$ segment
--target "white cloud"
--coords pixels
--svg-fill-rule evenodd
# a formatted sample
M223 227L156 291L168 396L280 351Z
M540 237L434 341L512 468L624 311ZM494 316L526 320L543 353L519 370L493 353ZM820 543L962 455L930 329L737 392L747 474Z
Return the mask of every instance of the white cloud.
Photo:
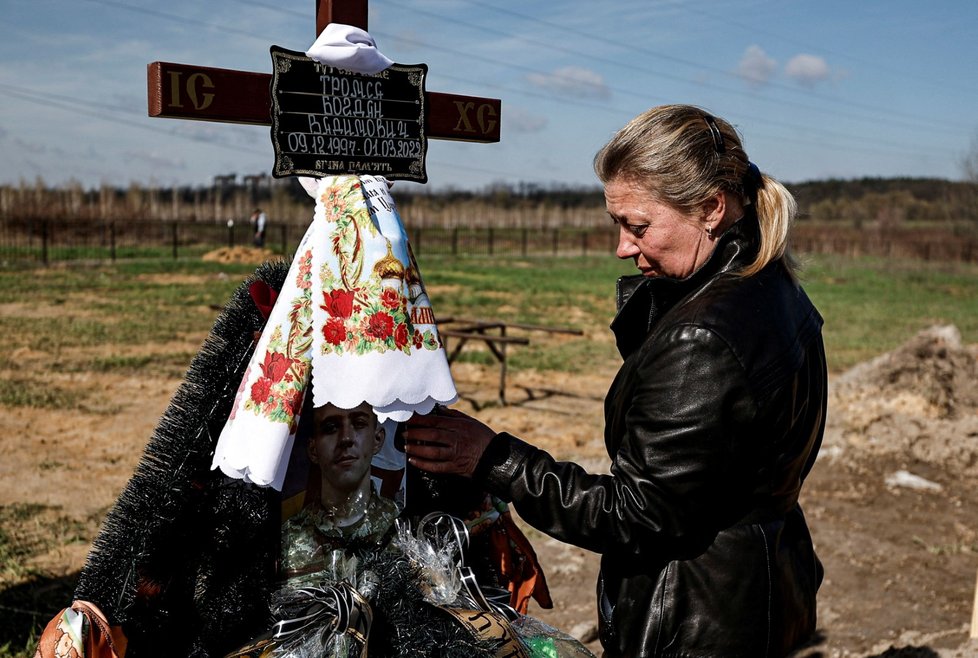
M590 98L607 98L611 96L610 90L601 75L589 69L575 66L568 66L556 70L549 74L528 74L527 79L534 85L561 95Z
M826 61L822 58L814 55L806 54L798 54L789 60L785 66L785 71L786 75L802 85L813 87L816 83L829 79L831 71Z
M542 131L546 126L548 122L546 118L538 115L531 114L526 111L519 108L506 108L504 105L504 124L507 131L512 131L518 133L534 133Z
M130 150L124 153L122 157L123 161L135 165L144 165L149 167L153 170L166 169L187 170L186 162L181 159L175 159L155 152Z
M767 55L759 45L751 45L745 51L737 67L736 72L749 83L754 86L760 86L768 82L777 69L777 61Z

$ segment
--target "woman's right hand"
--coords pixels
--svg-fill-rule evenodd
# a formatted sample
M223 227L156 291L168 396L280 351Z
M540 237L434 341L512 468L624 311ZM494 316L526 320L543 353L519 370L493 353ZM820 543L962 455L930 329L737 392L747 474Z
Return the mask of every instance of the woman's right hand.
M423 416L416 414L407 422L405 434L405 447L409 462L414 466L433 473L462 475L468 477L473 475L483 454L496 432L477 419L455 410L437 408L431 413Z

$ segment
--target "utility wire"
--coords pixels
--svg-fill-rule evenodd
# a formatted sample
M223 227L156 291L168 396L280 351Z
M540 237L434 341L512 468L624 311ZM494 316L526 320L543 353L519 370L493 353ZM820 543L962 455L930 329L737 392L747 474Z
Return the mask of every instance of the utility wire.
M868 137L817 128L809 125L803 126L774 119L765 122L770 125L777 125L792 129L803 130L810 134L818 134L845 140L840 149L874 154L918 156L920 151L867 149L854 149L850 146L853 141L878 146L893 147L897 144ZM436 46L426 42L382 31L372 30L373 36L401 41L415 46L433 50L438 50L453 55L490 63L506 68L520 70L530 74L551 77L549 73L535 68L491 58L476 56L468 52L440 46ZM573 99L561 99L563 103L600 111L612 112L618 115L632 115L631 111ZM256 0L237 0L242 3L305 18L303 13ZM608 87L616 92L638 98L644 101L655 101L666 102L665 98L652 96L646 93L640 93L628 88ZM514 93L551 100L554 96L515 88L505 88ZM497 32L484 27L444 18L428 11L411 9L412 11L477 28ZM809 108L806 104L783 101L799 108ZM446 79L456 79L469 83L472 81L442 74ZM810 141L806 143L824 147L824 142ZM687 84L691 81L677 76L671 76ZM940 149L933 149L932 153L944 155ZM577 53L571 50L558 48L572 54ZM956 134L959 132L947 128L949 133ZM398 3L387 0L388 4L398 5ZM732 90L742 96L745 92ZM797 138L791 138L795 141L804 141ZM472 4L482 4L468 0ZM110 1L108 0L91 0L95 1ZM500 85L493 85L499 89ZM505 33L499 33L508 37Z
M267 35L258 34L234 28L224 24L195 19L145 7L133 5L115 0L85 0L85 1L144 14L163 19L189 25L208 28L259 40L267 45L268 39Z
M269 157L270 150L253 148L229 143L221 140L183 131L176 128L169 130L123 116L106 116L105 111L109 110L117 114L136 114L109 105L52 94L45 94L21 87L0 83L0 94L32 103L69 112L74 116L83 115L110 122L116 125L122 124L170 137L174 137L202 143L256 156ZM504 171L435 159L428 159L429 165L489 174L499 177L518 178L512 174Z
M239 30L220 24L197 20L157 10L134 6L115 0L86 0L86 1L135 11L178 22L200 26L257 39L267 43L268 39L264 36ZM552 74L536 69L500 60L482 57L477 58L470 53L432 45L424 42L378 31L372 31L375 35L404 41L427 48L440 50L453 54L490 62L502 67L521 70L532 74L550 77ZM255 0L237 0L241 3L299 17L306 17L305 13ZM497 33L507 37L512 36L500 31L446 18L432 12L412 8L411 12L429 15L435 18ZM649 95L618 87L608 87L616 92L646 100L651 99ZM835 136L848 140L879 142L859 135L850 135L834 132ZM703 83L692 82L679 76L663 75L686 84L697 84L702 87L712 87ZM808 126L794 125L781 122L784 126L831 135ZM779 101L803 109L812 109L807 104ZM552 48L575 55L580 54L570 49L552 46ZM562 102L587 107L574 98ZM741 95L749 95L740 90L729 90L729 92ZM404 7L398 3L387 0L388 4ZM952 134L957 134L961 131L945 129ZM643 72L648 73L645 69L638 67L631 67ZM473 0L467 0L472 4L483 5ZM545 21L538 21L545 24L559 26ZM594 37L581 31L582 36ZM620 64L612 60L606 60L615 65ZM525 20L538 20L527 16ZM509 11L522 17L525 15ZM775 121L767 123L780 123Z
M793 87L770 81L769 86L779 88L793 94L805 93L806 97L813 97L832 103L873 112L873 117L857 117L863 120L878 121L880 112L892 116L901 116L917 123L899 122L906 126L917 128L926 123L928 129L957 134L961 132L931 119L850 101L843 101L811 91L803 92ZM447 22L513 39L577 57L581 57L581 51L544 42L538 39L530 39L470 22L444 16L425 10L413 7L409 8L402 3L391 0L384 0L385 4ZM587 60L606 63L615 66L688 84L715 88L726 93L754 98L748 91L692 81L682 76L649 69L623 61L600 57L590 54ZM607 41L584 31L567 27L511 10L507 10L475 0L463 0L470 4L519 17L521 21L537 23L566 32L581 38L607 45ZM740 77L731 71L701 64L665 53L634 45L619 43L619 47L641 54L734 78ZM768 102L784 104L805 109L814 109L810 103L793 102L782 99L768 99Z
M765 119L765 124L779 126L796 130L803 130L810 134L818 134L844 139L843 149L875 153L882 153L878 150L871 151L852 148L849 142L856 141L869 144L896 147L895 143L858 135L852 135L810 126L804 126L774 119ZM594 103L585 103L575 99L561 99L561 103L584 107L601 111L631 116L633 111ZM427 46L433 49L443 51L456 56L474 59L483 62L495 63L499 60L470 54L463 51L437 46ZM506 87L496 84L483 82L482 85L496 88L507 89L513 93L553 100L553 95ZM389 39L407 42L413 45L427 45L417 40L374 30L374 35ZM655 99L655 97L625 89L611 88L644 100ZM506 64L511 67L538 74L546 75L539 70L516 64ZM897 149L885 153L889 155L898 154L918 155L920 151L903 151ZM441 77L458 80L470 84L471 80L438 72ZM942 149L933 148L934 153L944 153ZM825 142L811 142L824 147Z
M177 22L210 28L216 30L260 40L264 43L268 41L267 37L261 35L240 30L220 24L197 20L156 10L138 7L114 0L86 0L90 2L130 10ZM532 68L506 62L479 57L461 51L435 46L396 35L375 32L375 34L384 34L386 38L398 39L426 47L444 51L456 55L477 59L482 62L487 61L506 68L523 70L533 74L547 76L551 74ZM878 153L882 151L863 149L852 149L849 142L855 140L878 144L882 143L877 140L827 131L814 129L810 126L801 126L786 122L766 121L765 124L778 125L797 130L804 130L809 133L815 132L829 136L841 137L848 143L842 149ZM257 151L207 138L197 135L192 136L172 131L159 130L138 122L121 120L124 123L171 136L178 136L223 147L257 155ZM239 2L305 18L307 15L294 10L276 6L254 0L238 0ZM632 114L626 110L590 103L583 103L576 99L562 99L561 102L620 114ZM65 109L71 110L99 118L105 118L91 110L87 112L78 108L77 99L70 101L60 100L60 106ZM35 94L34 98L25 95L25 90L21 90L19 97L25 100L52 105L58 103L57 98L53 101L47 101L37 96L36 92L26 91ZM621 93L638 97L644 100L649 99L648 95L639 94L629 89L614 89ZM552 96L514 89L513 93L550 99ZM436 14L431 15L437 18L481 29L489 29L446 18ZM463 165L460 167L484 172L502 174L491 170L481 169ZM573 32L577 31L544 21L540 22ZM6 94L17 96L17 92L8 86ZM421 10L411 9L415 13L431 14ZM484 6L483 3L467 0L472 4ZM580 54L567 49L559 49L572 54ZM825 142L808 142L824 146ZM512 35L501 33L509 39ZM528 16L526 20L538 20ZM887 146L894 146L890 143L882 142ZM507 13L521 14L507 10ZM537 41L533 41L534 45L540 45ZM105 109L105 105L101 105L99 109ZM920 155L915 150L912 155ZM907 153L905 150L897 153ZM464 82L471 83L471 79ZM685 83L691 82L683 79ZM452 78L446 74L446 78Z
M725 17L720 17L689 3L681 3L674 0L660 0L660 2L672 5L675 9L698 14L718 21L724 24L736 26L751 34L760 34L775 38L787 43L817 52L821 52L852 61L865 64L899 78L906 79L910 78L937 88L949 89L956 92L963 91L974 94L978 94L978 89L963 87L957 84L953 87L938 83L932 78L909 73L905 70L894 69L866 59L854 56L849 53L832 50L821 44L813 44L769 30L764 29L754 24L749 24ZM483 3L472 0L463 0L480 6L488 6Z
M195 134L182 132L177 129L169 130L120 115L134 115L135 113L97 103L45 93L44 94L28 89L0 83L0 93L33 103L68 111L75 115L82 115L104 120L117 124L122 124L171 137L179 137L223 148L253 155L267 154L262 151ZM106 110L114 112L117 116L106 116Z
M839 148L839 152L855 152L875 155L920 157L924 153L936 158L946 158L948 154L944 150L932 147L922 150L909 150L861 147L855 148L847 143ZM823 140L807 139L793 135L779 135L767 133L766 137L783 142L789 142L825 148L833 145ZM484 83L484 87L552 100L552 96L531 92L493 83ZM813 128L805 131L810 134L822 134L833 137L841 136L846 140L851 140L855 138L839 133ZM634 113L628 110L594 105L595 109L615 113L630 118ZM775 125L795 130L797 126L776 121L765 120L765 125ZM442 74L442 78L464 82L472 82L464 78ZM731 116L732 123L736 126L740 125L735 116ZM862 141L869 143L877 143L876 141L865 137ZM885 142L885 146L897 146Z

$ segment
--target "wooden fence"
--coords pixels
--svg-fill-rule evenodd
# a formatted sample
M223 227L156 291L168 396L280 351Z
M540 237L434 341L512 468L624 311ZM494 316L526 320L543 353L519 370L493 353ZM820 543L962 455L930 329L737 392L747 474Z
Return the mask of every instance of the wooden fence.
M8 221L0 223L0 265L13 266L26 263L45 264L62 261L111 261L136 258L195 258L220 247L252 246L252 229L246 221L229 224L177 221L146 221L83 223L61 220L34 220L18 223ZM427 228L411 227L407 229L415 254L508 256L613 254L617 241L617 232L609 226L597 228ZM800 253L828 253L856 256L864 255L937 261L978 262L978 238L945 233L904 231L887 233L835 230L831 228L799 225L794 236L794 249ZM290 256L305 229L296 225L272 224L267 233L265 247L280 255Z
M793 248L797 253L836 254L853 257L868 256L929 261L972 262L978 261L978 238L948 234L941 236L916 237L908 233L892 236L872 234L858 236L848 235L834 235L830 232L803 231L795 231L793 238Z
M68 220L34 220L20 224L0 223L0 264L31 262L45 264L60 261L111 261L136 258L171 258L198 257L207 252L222 247L253 246L253 230L247 222L222 224L179 221L75 222ZM302 235L297 235L297 229L279 224L266 232L265 247L279 254L289 253Z

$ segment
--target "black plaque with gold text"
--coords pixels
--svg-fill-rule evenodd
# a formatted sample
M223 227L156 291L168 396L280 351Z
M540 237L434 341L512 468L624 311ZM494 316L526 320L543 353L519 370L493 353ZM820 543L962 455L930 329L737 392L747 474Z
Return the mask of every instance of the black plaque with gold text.
M376 75L359 74L316 62L302 53L271 46L273 72L271 86L271 137L275 153L273 175L278 178L293 175L321 176L346 173L379 175L394 180L426 181L425 91L426 65L393 65Z

